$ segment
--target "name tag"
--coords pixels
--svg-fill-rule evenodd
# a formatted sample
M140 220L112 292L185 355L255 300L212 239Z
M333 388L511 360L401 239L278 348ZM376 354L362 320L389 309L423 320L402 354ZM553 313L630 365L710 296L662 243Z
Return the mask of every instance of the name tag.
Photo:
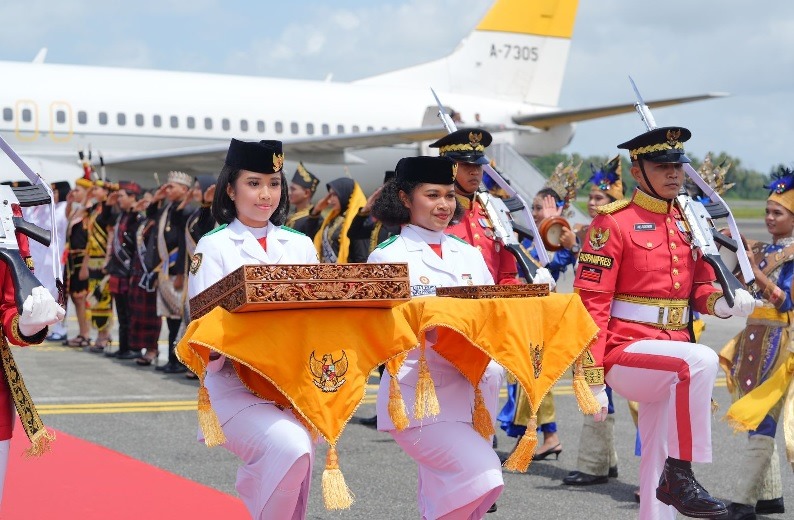
M656 229L655 223L635 223L634 226L634 230L637 231L652 231Z
M581 263L605 268L607 269L611 269L613 265L613 258L601 255L590 253L583 252L579 254L578 260L580 264Z

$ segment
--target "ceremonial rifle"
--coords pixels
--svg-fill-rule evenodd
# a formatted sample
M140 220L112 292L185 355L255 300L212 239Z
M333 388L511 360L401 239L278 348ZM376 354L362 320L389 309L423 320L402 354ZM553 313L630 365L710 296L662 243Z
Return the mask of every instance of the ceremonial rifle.
M694 246L702 251L704 260L714 269L717 280L721 287L727 304L733 308L735 290L743 288L742 284L724 263L719 253L717 242L732 251L736 252L742 275L748 287L754 282L754 275L745 251L736 240L725 236L717 231L712 222L712 218L727 216L732 238L740 236L735 220L729 208L720 196L694 169L689 163L684 163L684 171L712 202L708 209L700 202L689 196L684 189L676 198L685 221L692 235ZM633 79L629 77L637 99L635 107L648 131L655 129L657 126L648 106L644 102Z
M514 234L514 229L532 238L541 266L545 267L549 262L548 254L532 217L529 213L527 205L513 187L503 179L501 175L487 163L483 169L509 196L520 202L522 211L531 229L526 229L514 222L510 210L503 200L490 194L485 187L481 184L475 196L483 208L492 227L496 240L514 256L521 267L530 278L534 278L537 268L534 261L523 250L519 241ZM434 90L430 88L439 108L438 115L449 134L457 130L455 124L445 110Z

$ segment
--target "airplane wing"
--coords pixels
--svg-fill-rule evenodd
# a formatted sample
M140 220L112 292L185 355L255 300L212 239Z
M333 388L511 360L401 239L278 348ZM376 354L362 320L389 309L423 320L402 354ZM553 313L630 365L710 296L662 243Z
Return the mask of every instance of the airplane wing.
M448 134L442 125L406 129L379 131L351 134L320 136L308 136L283 139L283 148L287 158L299 158L305 162L332 164L344 164L359 163L363 161L346 150L362 148L384 147L436 139ZM184 171L216 170L225 157L228 146L228 140L216 144L174 149L116 157L105 157L105 165L125 169L148 169L152 171L164 171L170 169L178 169ZM504 128L487 124L483 127L493 132Z
M571 110L565 110L538 114L515 116L512 119L515 124L547 129L554 126L627 113L636 111L633 103L617 105ZM645 103L652 108L656 108L702 100L728 96L728 93L707 93L700 95L676 98L671 98L653 101Z

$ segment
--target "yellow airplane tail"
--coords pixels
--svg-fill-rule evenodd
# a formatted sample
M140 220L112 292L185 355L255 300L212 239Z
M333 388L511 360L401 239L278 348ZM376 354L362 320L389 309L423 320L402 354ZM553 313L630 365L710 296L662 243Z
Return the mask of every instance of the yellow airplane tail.
M557 106L562 85L579 0L496 0L478 24L451 54L439 60L363 79L355 83L414 87L425 84L443 92L487 97L548 106Z

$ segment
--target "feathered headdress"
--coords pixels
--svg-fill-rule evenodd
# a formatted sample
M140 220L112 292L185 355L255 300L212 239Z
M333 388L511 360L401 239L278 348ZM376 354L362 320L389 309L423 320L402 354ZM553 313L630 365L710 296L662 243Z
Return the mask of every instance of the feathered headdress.
M781 167L779 171L772 175L772 181L765 188L770 189L770 193L768 200L774 201L780 204L793 213L794 213L794 190L791 189L794 187L794 172L786 167Z
M569 206L571 201L576 197L576 193L578 186L578 172L582 163L574 165L572 158L570 163L566 165L562 162L559 163L552 174L546 182L543 188L549 188L555 191L562 200L561 204L564 214Z
M623 190L620 155L617 155L597 170L591 162L590 166L592 174L585 185L589 183L595 187L603 191L615 200L623 199Z
M736 183L725 183L725 178L728 171L732 164L724 161L718 166L714 165L711 158L711 154L707 153L701 166L697 171L703 179L717 194L722 195L734 186ZM708 199L699 188L688 176L684 184L687 192L697 199L708 202Z

